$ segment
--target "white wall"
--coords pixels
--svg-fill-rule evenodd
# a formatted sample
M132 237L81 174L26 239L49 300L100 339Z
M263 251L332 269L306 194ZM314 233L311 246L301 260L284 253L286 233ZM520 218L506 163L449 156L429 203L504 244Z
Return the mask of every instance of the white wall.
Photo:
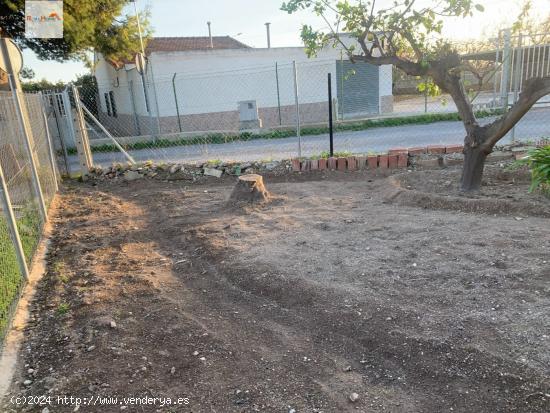
M276 107L278 103L275 64L278 63L279 87L279 95L282 106L294 104L294 90L292 61L297 61L300 103L314 103L327 101L327 74L331 71L333 78L333 90L336 97L336 61L341 58L340 50L331 48L322 51L316 59L309 59L301 46L290 48L211 50L201 51L162 53L154 53L150 56L151 68L148 73L149 79L155 78L155 85L149 87L150 99L155 116L157 103L160 116L176 116L176 109L172 79L177 72L175 84L177 97L181 115L230 111L237 110L239 101L248 100L256 100L259 107ZM126 65L126 69L117 70L100 58L96 71L102 105L102 110L106 112L104 93L113 90L119 114L134 114L129 93L128 82L132 81L136 110L139 115L147 115L145 108L143 87L139 76L133 65ZM382 72L389 73L389 77L381 73L380 80L381 95L392 93L391 66L381 67Z

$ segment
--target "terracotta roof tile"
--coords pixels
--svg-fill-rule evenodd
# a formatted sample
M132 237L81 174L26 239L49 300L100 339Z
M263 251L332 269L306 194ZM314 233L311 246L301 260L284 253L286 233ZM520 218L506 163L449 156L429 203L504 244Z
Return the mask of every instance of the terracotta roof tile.
M182 51L205 50L211 49L209 37L205 36L206 37L157 37L149 39L146 49L146 53L149 54L155 52L175 52ZM229 36L213 36L213 49L237 49L250 48L250 47L239 41Z

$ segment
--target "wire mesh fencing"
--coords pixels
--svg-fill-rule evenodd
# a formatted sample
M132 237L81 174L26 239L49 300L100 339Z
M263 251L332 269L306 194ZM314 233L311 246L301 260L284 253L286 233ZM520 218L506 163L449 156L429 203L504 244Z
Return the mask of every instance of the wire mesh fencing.
M37 94L19 94L19 100L24 106L20 112L16 100L11 92L0 92L0 133L2 140L0 147L0 162L3 178L2 200L0 220L0 339L5 334L11 314L24 284L26 274L18 259L18 241L21 244L25 265L30 266L40 239L45 221L44 213L41 209L41 198L48 209L57 189L57 175L56 166L52 161L48 136L45 126L48 120L44 116L41 96ZM32 148L33 160L28 154L27 137ZM36 185L33 162L40 184ZM10 227L11 222L15 224L15 231ZM37 188L42 188L41 194L37 193ZM26 133L23 124L28 128Z
M333 110L336 134L335 151L357 154L383 151L393 146L418 146L430 144L457 144L463 141L465 132L458 116L456 106L449 95L429 96L420 86L430 79L406 77L390 66L378 66L341 60L314 60L299 63L285 62L236 70L167 73L152 67L142 76L135 69L118 71L110 77L98 76L99 82L79 86L80 99L84 110L85 123L96 166L128 161L124 151L135 161L180 162L203 162L211 160L253 161L319 155L329 150L328 136L329 106ZM511 104L502 99L505 93L513 97L515 92L505 89L514 84L514 70L507 69L507 62L515 62L517 51L505 55L498 43L477 66L464 69L463 77L473 106L482 124L490 122ZM548 117L550 110L542 99L505 140L520 139L538 139L550 135ZM71 163L76 166L74 143L67 141L68 153L73 156ZM540 71L550 57L540 50ZM331 78L332 100L328 98L328 74Z

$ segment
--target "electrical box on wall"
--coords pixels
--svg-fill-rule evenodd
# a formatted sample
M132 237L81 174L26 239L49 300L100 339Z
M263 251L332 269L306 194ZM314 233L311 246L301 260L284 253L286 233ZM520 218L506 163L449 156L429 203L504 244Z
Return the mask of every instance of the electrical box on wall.
M239 113L240 127L241 130L254 129L258 129L262 127L261 119L259 119L259 114L256 100L250 100L248 101L244 101L238 102Z

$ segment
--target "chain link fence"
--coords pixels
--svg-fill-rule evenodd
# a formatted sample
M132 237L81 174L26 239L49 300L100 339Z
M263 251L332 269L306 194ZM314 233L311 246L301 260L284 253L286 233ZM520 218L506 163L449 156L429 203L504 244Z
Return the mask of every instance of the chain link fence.
M79 86L80 99L84 110L85 126L93 154L94 164L104 166L129 160L123 151L136 161L181 162L277 160L301 156L318 156L329 150L329 105L333 109L335 125L335 151L353 154L380 153L397 146L413 147L434 144L461 144L465 134L453 100L448 95L430 96L420 86L430 79L409 78L390 66L378 67L359 62L341 60L314 60L294 64L290 62L224 71L204 71L192 73L160 73L160 69L150 66L146 74L140 75L135 69L119 71L109 79L98 75L100 81ZM489 122L517 100L523 84L531 77L543 75L550 61L550 53L547 36L505 40L501 35L492 49L479 52L483 59L464 69L463 77L473 106L482 125ZM550 137L550 99L546 96L535 106L502 142L507 143L514 139L535 140ZM59 132L56 148L58 153L66 152L68 169L79 170L73 134ZM65 104L61 98L50 98L59 103L56 111L65 117ZM333 100L329 103L328 94L328 74L330 74Z
M18 259L18 243L20 242L26 266L30 266L40 239L45 221L44 213L41 209L41 202L48 209L57 191L57 173L56 166L51 157L52 153L46 124L48 120L43 111L42 96L38 94L18 94L24 110L18 111L17 101L11 92L0 92L0 135L2 139L0 146L0 162L3 178L2 200L0 220L0 339L4 336L12 313L25 281L27 269ZM27 137L32 148L33 160L28 154ZM39 180L39 185L34 181L33 164ZM10 223L15 223L15 228L10 227ZM42 196L37 192L40 187ZM26 125L27 133L22 125Z

